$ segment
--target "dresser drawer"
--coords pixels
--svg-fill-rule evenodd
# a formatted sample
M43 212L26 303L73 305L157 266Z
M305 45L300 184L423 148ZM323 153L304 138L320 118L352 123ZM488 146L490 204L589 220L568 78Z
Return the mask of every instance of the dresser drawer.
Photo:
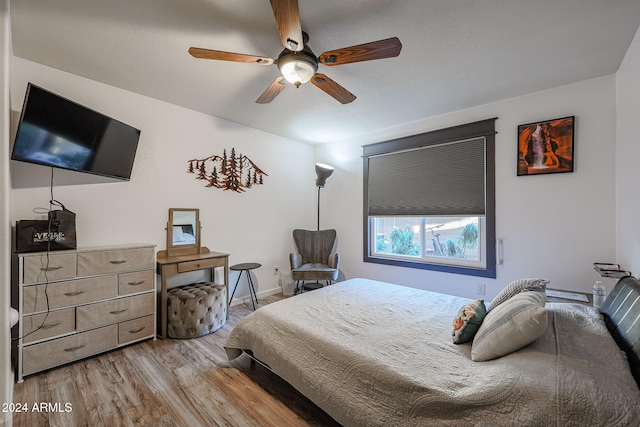
M42 253L23 257L23 284L42 283L51 281L67 279L76 277L76 252L72 253Z
M195 261L183 262L179 263L177 267L179 273L217 267L221 267L225 265L225 260L218 258L212 258L208 259L204 259Z
M97 277L59 282L54 283L28 286L23 286L23 313L26 314L47 311L47 299L48 301L49 309L61 308L108 298L112 298L117 296L117 276L115 275Z
M155 271L151 270L147 270L131 273L123 273L118 275L118 295L125 295L154 290Z
M111 325L106 327L85 332L29 346L24 347L23 352L23 375L28 375L46 369L70 362L117 347L117 325Z
M155 260L154 247L146 247L144 248L131 248L84 252L78 252L78 276L83 276L112 273L145 269L154 267Z
M93 328L104 325L112 324L154 313L154 293L148 293L123 298L119 298L107 301L80 306L76 308L76 314L77 330L84 330Z
M118 324L118 341L120 345L124 344L154 335L154 316L152 315L124 322Z
M23 343L28 343L65 334L75 332L75 308L68 308L66 309L52 311L48 314L41 314L24 316L22 321L23 339Z

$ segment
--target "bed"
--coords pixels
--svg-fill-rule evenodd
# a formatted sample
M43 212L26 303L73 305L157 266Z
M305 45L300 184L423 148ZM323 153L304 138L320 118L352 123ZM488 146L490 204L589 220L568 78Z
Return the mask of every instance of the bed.
M420 290L366 279L352 279L264 306L239 321L224 344L230 360L247 352L289 383L344 426L531 425L566 425L637 426L640 419L640 376L638 356L640 352L640 283L631 276L620 280L602 308L603 314L591 307L576 304L546 303L544 310L546 322L541 336L522 348L503 356L480 362L472 361L472 349L477 343L454 344L452 340L452 320L469 299Z

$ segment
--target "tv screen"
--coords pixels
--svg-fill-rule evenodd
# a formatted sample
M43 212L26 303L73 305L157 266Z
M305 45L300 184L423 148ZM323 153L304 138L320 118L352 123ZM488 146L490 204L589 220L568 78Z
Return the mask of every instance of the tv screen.
M30 83L27 88L11 159L42 165L77 171L125 180L129 181L140 134L140 130L71 101Z

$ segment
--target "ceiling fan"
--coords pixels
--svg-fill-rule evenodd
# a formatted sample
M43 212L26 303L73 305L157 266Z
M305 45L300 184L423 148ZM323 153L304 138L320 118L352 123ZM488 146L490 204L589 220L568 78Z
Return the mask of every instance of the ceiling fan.
M297 0L270 0L282 42L285 48L276 59L266 57L191 47L188 53L197 58L249 63L263 65L277 65L281 73L261 95L255 102L261 104L270 103L285 87L288 81L297 87L310 81L317 87L343 104L351 103L357 97L340 85L325 75L317 72L319 63L330 66L399 56L402 46L400 40L395 37L324 52L317 58L307 44L309 39L308 35L302 31Z

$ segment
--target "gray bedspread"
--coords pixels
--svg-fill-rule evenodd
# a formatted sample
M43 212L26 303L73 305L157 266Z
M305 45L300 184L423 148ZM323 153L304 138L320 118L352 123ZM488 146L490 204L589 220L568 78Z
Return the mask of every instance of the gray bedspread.
M243 349L249 350L276 373L345 426L473 426L478 425L517 426L640 426L640 392L630 373L627 362L609 334L600 315L595 309L575 304L547 304L549 324L545 336L521 350L493 361L473 362L470 357L471 345L454 345L451 336L453 316L468 299L363 279L351 280L289 298L263 307L241 320L232 331L225 345L230 360L240 355Z

